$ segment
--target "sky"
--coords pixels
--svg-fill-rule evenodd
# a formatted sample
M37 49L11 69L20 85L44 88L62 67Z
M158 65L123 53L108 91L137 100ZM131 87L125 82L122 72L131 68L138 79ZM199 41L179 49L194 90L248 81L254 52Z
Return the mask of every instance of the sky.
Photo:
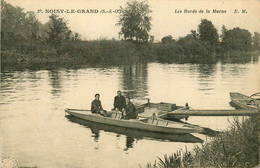
M152 21L152 27L150 34L155 37L155 41L159 41L164 37L170 35L175 39L189 34L191 30L197 30L197 28L200 23L201 19L208 19L214 24L220 34L223 25L225 25L227 29L232 29L236 27L249 30L252 34L255 32L260 32L260 1L258 0L210 0L147 0L148 4L150 5ZM25 12L30 11L37 13L37 17L42 23L46 23L50 15L49 11L67 10L71 13L55 13L69 21L68 25L72 31L77 32L86 40L93 40L106 38L107 39L113 39L111 38L119 39L118 32L120 31L120 27L114 25L117 23L119 14L115 11L120 8L120 6L124 7L127 1L125 0L54 0L4 0L14 6L23 7ZM71 10L80 11L85 10L86 12L92 10L98 11L98 13L72 13ZM224 13L213 13L213 10L220 10ZM107 11L111 10L113 13L101 13L103 10ZM184 10L192 11L197 13L188 13ZM243 14L242 10L247 10ZM235 13L236 9L239 13Z

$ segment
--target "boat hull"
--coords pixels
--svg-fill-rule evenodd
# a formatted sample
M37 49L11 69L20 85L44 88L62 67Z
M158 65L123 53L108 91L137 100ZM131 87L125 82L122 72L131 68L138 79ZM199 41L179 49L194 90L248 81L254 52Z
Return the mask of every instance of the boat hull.
M199 133L203 132L203 128L197 126L185 124L180 123L176 122L167 121L167 125L161 125L161 123L166 122L161 119L160 120L156 120L158 124L154 123L146 123L141 120L137 119L133 119L127 120L112 118L108 117L104 117L98 114L92 114L90 111L86 110L70 109L66 109L65 112L73 116L81 119L98 123L116 126L120 127L129 128L148 131L164 133L171 134L180 134L195 133Z
M235 92L231 92L230 95L230 96L232 103L241 108L251 110L259 108L260 104L259 100L255 100L245 95ZM252 101L252 100L254 100L254 104ZM252 103L250 103L251 100Z
M90 128L93 134L99 134L99 130L103 130L106 132L113 132L113 133L125 135L130 138L141 139L151 139L161 141L181 142L190 143L203 143L203 140L191 134L169 134L154 132L147 131L121 127L110 125L100 123L98 124L94 122L89 121L78 118L71 115L67 115L66 118L70 121L87 127Z

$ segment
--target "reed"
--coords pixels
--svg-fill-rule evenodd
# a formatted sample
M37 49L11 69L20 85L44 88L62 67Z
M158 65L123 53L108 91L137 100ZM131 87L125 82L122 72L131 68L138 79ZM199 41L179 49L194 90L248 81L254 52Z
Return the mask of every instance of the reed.
M260 135L260 116L253 116L255 117L244 118L240 120L236 117L231 124L230 129L224 132L219 134L211 141L202 145L202 147L197 146L191 151L187 151L177 150L174 154L168 155L164 155L164 158L159 158L158 156L159 161L157 164L156 161L153 165L149 163L147 164L147 168L177 168L200 167L252 167L256 166L259 162L259 151L260 141L258 136Z

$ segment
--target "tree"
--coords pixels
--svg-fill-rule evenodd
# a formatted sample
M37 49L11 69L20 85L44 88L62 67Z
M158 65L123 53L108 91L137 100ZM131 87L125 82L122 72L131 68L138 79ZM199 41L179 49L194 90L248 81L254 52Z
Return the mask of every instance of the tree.
M229 30L225 33L225 37L222 42L224 47L228 50L230 49L235 50L242 50L247 51L251 50L252 46L252 39L251 34L248 30L242 29L241 29L237 27L231 30Z
M254 50L260 50L260 34L258 32L254 32L253 41L253 46Z
M195 31L197 30L191 30L191 34L195 40L199 40L198 39L199 34Z
M222 42L226 39L225 38L227 30L225 26L226 25L223 25L221 31L221 33L220 38Z
M190 59L205 58L208 56L207 50L206 49L201 43L199 40L195 39L193 34L190 34L184 37L179 38L178 42L177 40L177 44L178 44L183 48L185 56Z
M199 40L204 44L214 46L218 43L218 35L217 30L213 24L212 23L212 22L206 19L202 19L200 25L198 27Z
M153 43L154 41L154 36L151 35L150 38L149 43Z
M23 52L28 52L32 50L39 41L38 39L37 39L40 33L40 32L39 28L41 24L37 19L35 13L30 11L26 12L22 11L25 9L19 7L15 7L10 4L9 4L2 0L1 5L1 39L2 49L9 49L7 50L14 49L19 50Z
M55 14L53 14L48 18L50 18L49 29L47 32L48 36L46 40L47 40L47 43L55 47L56 47L60 46L63 40L69 40L71 33L67 25L67 21L63 18L59 18L59 16Z
M121 14L120 14L118 23L115 25L120 26L121 26L121 30L119 33L120 37L122 34L125 40L147 43L149 38L149 34L148 34L151 29L151 22L150 22L152 18L148 15L152 12L147 2L146 1L142 1L140 2L136 0L132 1L130 1L126 3L126 7L125 8L121 7Z
M38 36L39 32L40 34L39 29L40 23L36 17L35 13L33 12L27 12L25 18L26 18L25 23L25 25L23 26L26 31L25 34L27 39L31 40L35 40Z
M166 36L162 38L162 42L163 44L168 43L172 43L174 41L171 35L167 35L169 36Z

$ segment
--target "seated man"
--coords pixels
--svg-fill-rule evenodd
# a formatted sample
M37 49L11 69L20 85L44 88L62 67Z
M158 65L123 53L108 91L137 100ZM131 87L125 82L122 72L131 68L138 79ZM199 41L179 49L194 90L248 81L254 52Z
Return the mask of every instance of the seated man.
M126 109L122 111L124 111L124 114L122 118L125 119L136 119L138 115L138 114L135 107L132 102L131 102L129 97L127 97L126 100Z
M103 111L102 104L101 106L101 101L99 100L100 96L99 94L95 94L95 100L92 101L91 106L91 112L94 113L101 113L99 112Z
M114 101L114 110L117 110L122 111L125 107L126 109L126 102L125 98L122 94L121 91L118 91L117 94L117 96L115 96Z
M103 108L101 104L101 101L99 100L100 96L99 94L95 94L95 100L92 101L91 106L91 112L94 113L100 114L100 115L108 117L106 116L110 116L110 114L108 114L106 110L103 110Z

